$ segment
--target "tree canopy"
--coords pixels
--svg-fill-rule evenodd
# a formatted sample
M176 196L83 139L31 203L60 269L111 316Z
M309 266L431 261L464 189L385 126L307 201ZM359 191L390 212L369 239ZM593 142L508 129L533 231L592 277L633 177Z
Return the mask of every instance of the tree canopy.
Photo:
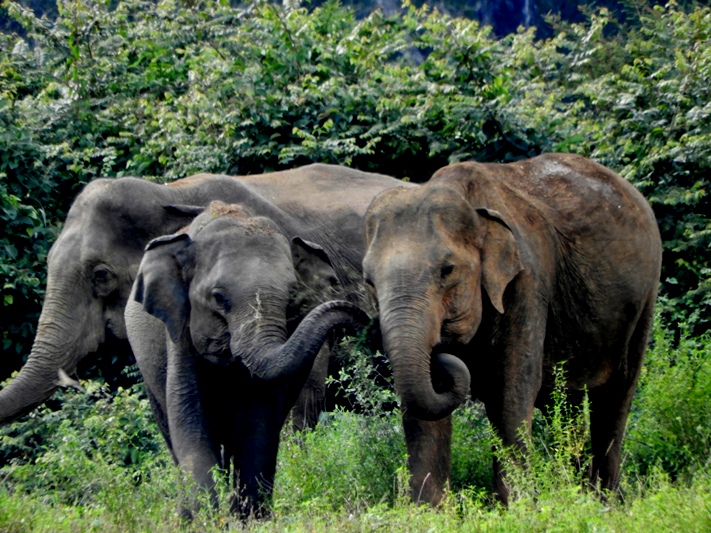
M233 7L228 2L123 0L113 5L86 0L60 1L56 20L42 19L16 2L4 2L5 11L24 29L24 36L0 32L0 219L4 228L0 238L0 318L5 356L0 369L0 378L19 366L30 347L44 291L47 252L58 232L70 203L85 182L100 176L138 175L164 182L197 172L256 173L318 161L354 166L420 182L447 163L463 160L510 161L550 151L571 151L593 158L625 176L647 196L657 216L665 246L661 304L667 316L691 324L698 331L709 329L711 220L708 191L711 172L711 9L704 7L683 8L671 1L666 8L640 5L634 23L621 24L603 7L577 23L556 22L551 38L539 39L533 27L500 38L478 22L407 3L395 13L375 11L359 19L353 9L329 1L317 7L259 2Z

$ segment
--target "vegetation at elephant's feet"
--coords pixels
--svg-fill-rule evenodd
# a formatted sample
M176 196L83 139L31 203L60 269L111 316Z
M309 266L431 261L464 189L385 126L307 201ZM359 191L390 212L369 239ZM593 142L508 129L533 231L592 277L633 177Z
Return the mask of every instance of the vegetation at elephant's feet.
M498 447L478 402L455 410L452 487L440 510L410 504L404 442L397 412L382 409L393 400L387 386L375 396L371 381L355 380L342 373L338 381L353 395L370 395L374 400L362 414L341 411L325 414L316 430L295 435L286 427L281 445L270 520L247 522L249 531L522 531L704 531L711 528L711 410L711 338L683 336L672 346L671 331L658 324L633 409L624 448L620 496L604 502L583 482L589 458L586 403L574 410L560 394L548 419L537 413L526 467ZM219 486L219 509L202 508L190 524L178 519L176 504L188 491L152 421L149 406L140 386L110 396L105 385L87 381L83 390L64 390L52 404L0 430L0 531L21 532L225 531L243 528L228 511L229 489L223 481ZM507 511L492 502L491 454L499 454L509 467L512 499ZM379 370L354 349L356 375L372 375Z

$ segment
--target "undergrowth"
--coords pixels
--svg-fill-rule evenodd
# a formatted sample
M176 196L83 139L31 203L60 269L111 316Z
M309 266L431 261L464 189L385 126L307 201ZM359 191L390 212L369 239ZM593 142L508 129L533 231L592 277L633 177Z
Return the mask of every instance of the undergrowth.
M383 408L393 400L387 387L373 394L372 371L361 352L355 351L354 373L365 385L342 373L336 380L348 385L351 394L369 394L373 405L358 414L342 410L324 414L316 430L296 434L285 428L279 455L270 520L241 523L229 514L229 487L221 480L219 509L204 507L189 524L177 516L177 503L188 491L153 422L147 400L139 386L110 395L104 385L85 381L82 390L60 390L52 402L17 422L0 428L0 532L70 531L218 531L247 529L255 531L647 531L699 531L711 529L711 440L708 433L711 426L711 362L709 337L675 339L665 328L656 328L633 407L624 448L620 495L602 499L584 483L589 459L588 402L572 407L559 389L546 416L537 411L526 458L516 457L497 443L480 404L471 401L454 412L452 487L439 510L409 502L405 448L398 412ZM491 496L493 454L506 462L511 494L509 509L502 509Z

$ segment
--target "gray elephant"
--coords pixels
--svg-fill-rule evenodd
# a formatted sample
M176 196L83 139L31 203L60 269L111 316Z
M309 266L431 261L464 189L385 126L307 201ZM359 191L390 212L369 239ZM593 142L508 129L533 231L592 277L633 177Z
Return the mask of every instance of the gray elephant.
M213 470L216 466L232 473L236 491L231 508L243 517L263 515L263 502L270 497L275 473L280 430L309 373L316 355L334 328L367 325L368 316L356 306L346 301L330 301L314 307L292 332L287 321L287 307L295 292L328 295L337 281L330 264L316 245L286 235L270 218L253 216L245 207L214 202L196 218L186 232L151 240L142 259L126 313L127 334L151 398L156 417L162 424L176 461L215 500ZM244 365L248 361L255 375ZM310 298L297 298L302 303Z
M357 302L360 297L360 265L364 251L362 220L370 201L378 192L403 184L394 178L331 165L315 164L296 169L251 176L234 177L219 175L200 174L165 185L134 178L98 179L88 184L73 203L61 232L48 255L48 277L46 293L34 343L27 362L13 381L0 391L0 424L10 421L45 401L57 389L61 372L72 375L80 361L88 355L114 348L116 340L128 350L124 314L127 299L146 245L151 239L176 232L190 221L195 214L162 208L173 204L205 206L214 199L246 205L256 214L270 217L280 228L299 227L302 238L320 245L328 256L346 300Z
M591 407L592 483L611 490L618 486L622 438L651 328L661 268L661 241L654 214L640 193L629 183L605 167L577 155L549 154L510 164L459 163L441 169L417 190L396 189L379 194L369 208L365 223L367 251L363 264L365 279L377 295L384 348L393 368L395 387L401 401L414 497L435 503L440 500L450 472L450 414L469 394L483 401L489 419L505 445L523 447L520 428L530 431L534 406L545 407L553 386L553 368L562 361L572 401L582 400L581 389L587 389ZM508 491L500 463L495 463L495 492L506 502Z

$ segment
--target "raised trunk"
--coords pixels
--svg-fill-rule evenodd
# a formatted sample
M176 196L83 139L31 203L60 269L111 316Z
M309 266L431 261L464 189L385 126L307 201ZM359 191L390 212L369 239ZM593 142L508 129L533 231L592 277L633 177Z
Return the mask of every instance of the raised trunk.
M294 375L306 366L312 365L315 358L331 330L337 327L346 327L357 329L367 326L369 318L360 308L348 302L342 301L331 301L320 305L312 310L302 321L288 340L282 344L277 342L260 346L248 353L241 352L241 358L246 367L255 375L264 380L284 379Z
M9 422L29 412L50 397L62 383L62 374L67 375L73 374L80 360L90 352L96 350L104 334L100 317L89 316L99 323L89 325L78 317L68 315L66 309L73 309L77 307L63 306L52 298L53 290L48 290L32 349L27 361L18 374L7 386L0 391L0 424Z
M401 409L410 417L430 421L439 420L447 416L464 401L469 391L471 378L468 368L458 357L444 353L431 353L439 338L439 325L429 314L423 305L418 306L413 302L406 303L400 302L396 308L381 300L381 327L384 348L392 366L396 392L401 397Z

